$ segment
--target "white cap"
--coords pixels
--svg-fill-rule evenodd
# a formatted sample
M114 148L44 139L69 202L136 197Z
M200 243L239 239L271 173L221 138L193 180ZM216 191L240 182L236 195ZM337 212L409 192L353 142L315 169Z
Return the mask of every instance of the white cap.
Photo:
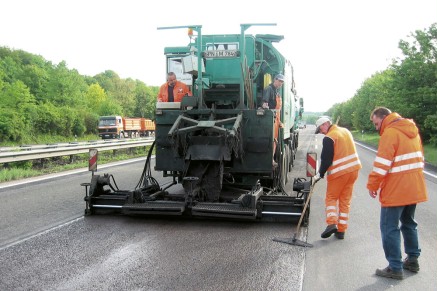
M278 74L275 76L275 80L276 79L280 81L284 82L284 75L280 74Z
M315 134L318 134L320 131L320 126L326 122L331 122L331 120L327 117L320 117L316 122L316 129Z

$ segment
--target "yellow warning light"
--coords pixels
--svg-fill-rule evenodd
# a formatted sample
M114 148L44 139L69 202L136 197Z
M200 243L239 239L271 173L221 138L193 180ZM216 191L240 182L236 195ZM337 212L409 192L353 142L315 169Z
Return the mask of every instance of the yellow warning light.
M193 36L193 29L192 28L188 28L188 36L191 36L189 37Z

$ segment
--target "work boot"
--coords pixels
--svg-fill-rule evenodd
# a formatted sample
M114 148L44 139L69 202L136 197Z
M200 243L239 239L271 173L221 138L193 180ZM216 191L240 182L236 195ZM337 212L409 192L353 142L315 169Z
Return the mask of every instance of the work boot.
M339 239L343 240L345 235L345 232L338 232L338 230L335 234L335 236L338 240Z
M400 280L402 280L404 277L403 270L397 271L392 270L389 266L384 269L377 269L375 273L378 276L395 279Z
M416 272L417 273L420 269L417 257L407 257L403 262L403 268L412 272Z
M325 230L321 235L322 238L327 238L331 236L333 234L337 232L337 225L335 224L331 224L327 226Z

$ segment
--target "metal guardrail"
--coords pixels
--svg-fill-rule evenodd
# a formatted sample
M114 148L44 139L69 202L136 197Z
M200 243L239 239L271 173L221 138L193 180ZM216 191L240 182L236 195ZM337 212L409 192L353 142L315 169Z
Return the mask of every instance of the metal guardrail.
M103 142L99 141L93 142L88 142L88 144L75 143L55 145L47 145L42 148L39 146L34 146L11 148L7 151L0 151L0 164L4 163L31 160L44 158L73 155L85 153L88 153L90 149L95 149L102 151L121 149L144 146L149 146L153 144L154 139L145 139L143 140L119 140L115 142Z

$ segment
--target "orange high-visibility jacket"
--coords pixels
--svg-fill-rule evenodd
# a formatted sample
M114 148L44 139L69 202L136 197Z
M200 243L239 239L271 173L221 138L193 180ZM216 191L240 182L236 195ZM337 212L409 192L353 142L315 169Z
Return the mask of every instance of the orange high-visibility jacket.
M356 171L362 168L355 146L351 132L345 128L341 127L334 124L330 126L328 133L325 136L333 140L334 144L334 155L333 160L331 165L327 171L327 180L329 181L335 178L351 172Z
M181 102L184 95L185 96L186 95L191 96L192 94L189 89L187 85L185 83L178 81L176 81L173 91L174 97L174 102ZM158 101L164 102L168 102L168 84L167 82L161 86L158 95Z
M402 206L427 201L427 191L423 174L424 160L423 149L421 140L418 129L412 120L402 118L398 113L392 113L386 116L382 122L380 130L380 138L377 155L373 164L373 169L368 178L367 188L372 191L376 191L381 188L379 199L383 207Z

